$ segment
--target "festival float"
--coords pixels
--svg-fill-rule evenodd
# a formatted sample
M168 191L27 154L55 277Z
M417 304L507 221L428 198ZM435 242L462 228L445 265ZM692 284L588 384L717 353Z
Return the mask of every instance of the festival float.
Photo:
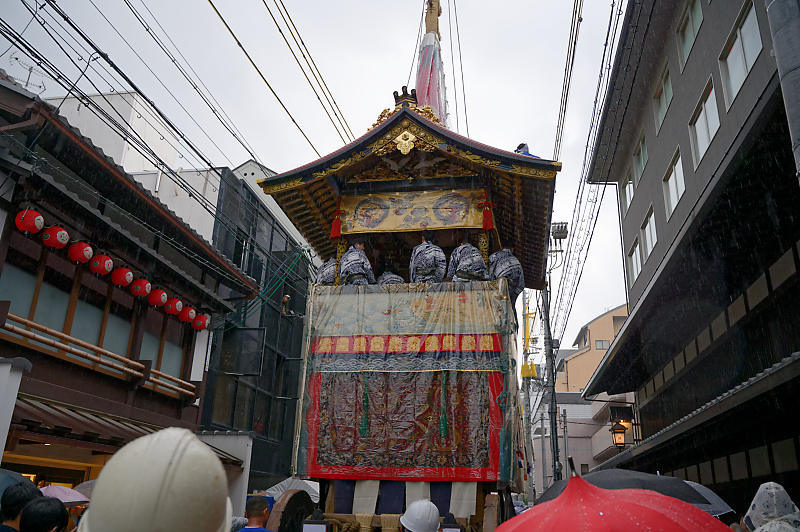
M408 499L427 496L468 526L481 527L488 494L498 493L498 521L512 516L510 492L521 491L528 464L521 436L521 407L517 382L517 321L506 280L354 286L344 286L337 276L335 285L312 285L306 311L301 384L292 467L296 476L320 481L320 504L328 517L358 516L372 527L397 528L386 516L401 514ZM408 280L409 257L423 230L432 230L447 256L467 236L488 262L489 253L512 246L523 268L526 288L544 288L548 235L558 162L487 146L448 130L438 30L439 0L429 0L416 89L394 92L394 107L381 112L376 123L361 137L334 152L298 168L260 181L263 192L272 196L322 259L341 258L354 236L367 238L367 254L377 275L384 264Z

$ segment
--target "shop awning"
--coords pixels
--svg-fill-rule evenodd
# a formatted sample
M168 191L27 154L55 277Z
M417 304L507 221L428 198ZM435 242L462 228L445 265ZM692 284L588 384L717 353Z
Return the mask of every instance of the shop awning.
M19 438L48 443L54 443L91 448L95 450L112 453L130 441L165 428L136 421L129 418L115 416L37 397L21 394L17 398L11 424L19 432ZM234 456L213 446L209 446L224 464L241 466L242 461Z

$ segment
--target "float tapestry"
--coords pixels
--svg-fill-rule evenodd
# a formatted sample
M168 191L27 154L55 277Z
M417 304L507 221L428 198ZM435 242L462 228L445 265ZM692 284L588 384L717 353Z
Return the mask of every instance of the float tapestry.
M516 432L508 397L516 393L514 359L516 325L508 299L505 279L490 282L351 286L314 286L307 310L307 327L304 354L305 376L295 461L297 475L318 478L336 478L463 481L504 480L513 474L508 454L514 447L510 439Z
M347 234L370 232L385 232L456 228L481 228L483 217L481 204L484 200L484 192L480 190L448 190L444 191L430 191L408 192L402 194L388 193L380 193L365 195L341 196L341 208L344 212L342 228L342 233Z

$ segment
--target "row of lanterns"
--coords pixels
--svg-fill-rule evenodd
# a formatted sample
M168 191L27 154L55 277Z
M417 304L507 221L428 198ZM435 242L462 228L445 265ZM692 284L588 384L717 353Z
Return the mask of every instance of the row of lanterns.
M133 296L146 299L149 305L163 309L169 315L177 316L180 322L191 323L192 329L201 330L208 328L210 321L210 315L198 313L193 307L186 305L179 299L174 297L170 298L164 290L159 288L153 289L150 281L144 278L134 278L133 270L123 266L115 268L110 256L103 254L95 254L90 244L80 241L69 244L69 233L63 228L55 225L43 229L45 220L39 212L29 209L25 209L17 214L15 221L17 229L27 235L41 232L42 244L58 251L68 246L67 253L69 260L77 264L89 264L90 271L98 276L111 275L111 282L122 289L127 287Z

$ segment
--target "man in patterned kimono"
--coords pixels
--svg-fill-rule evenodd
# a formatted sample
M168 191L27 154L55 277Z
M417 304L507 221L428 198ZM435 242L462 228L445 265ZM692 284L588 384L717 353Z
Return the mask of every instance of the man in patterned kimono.
M489 259L489 274L491 279L495 280L503 277L507 278L509 294L512 304L515 304L517 298L524 288L524 279L522 267L519 261L513 254L513 248L505 248L492 254Z
M363 237L357 237L353 241L349 249L345 252L340 261L339 268L339 275L341 283L345 285L360 285L375 284L376 280L370 263L364 251L365 247L365 241Z
M478 280L486 280L487 276L487 269L482 255L478 249L468 242L468 238L466 233L464 233L462 242L451 254L446 276L454 281L460 281L464 282Z
M336 265L336 257L331 257L328 261L324 262L317 271L317 277L316 282L319 284L328 285L332 285L335 283Z
M393 273L398 269L395 264L390 264L388 261L384 260L382 264L382 272L377 281L378 285L399 284L403 284L406 282L399 274Z
M410 279L411 283L420 283L427 282L438 283L443 281L445 275L446 263L446 258L442 249L434 243L434 231L427 230L422 232L422 242L413 249L411 256L409 269Z

